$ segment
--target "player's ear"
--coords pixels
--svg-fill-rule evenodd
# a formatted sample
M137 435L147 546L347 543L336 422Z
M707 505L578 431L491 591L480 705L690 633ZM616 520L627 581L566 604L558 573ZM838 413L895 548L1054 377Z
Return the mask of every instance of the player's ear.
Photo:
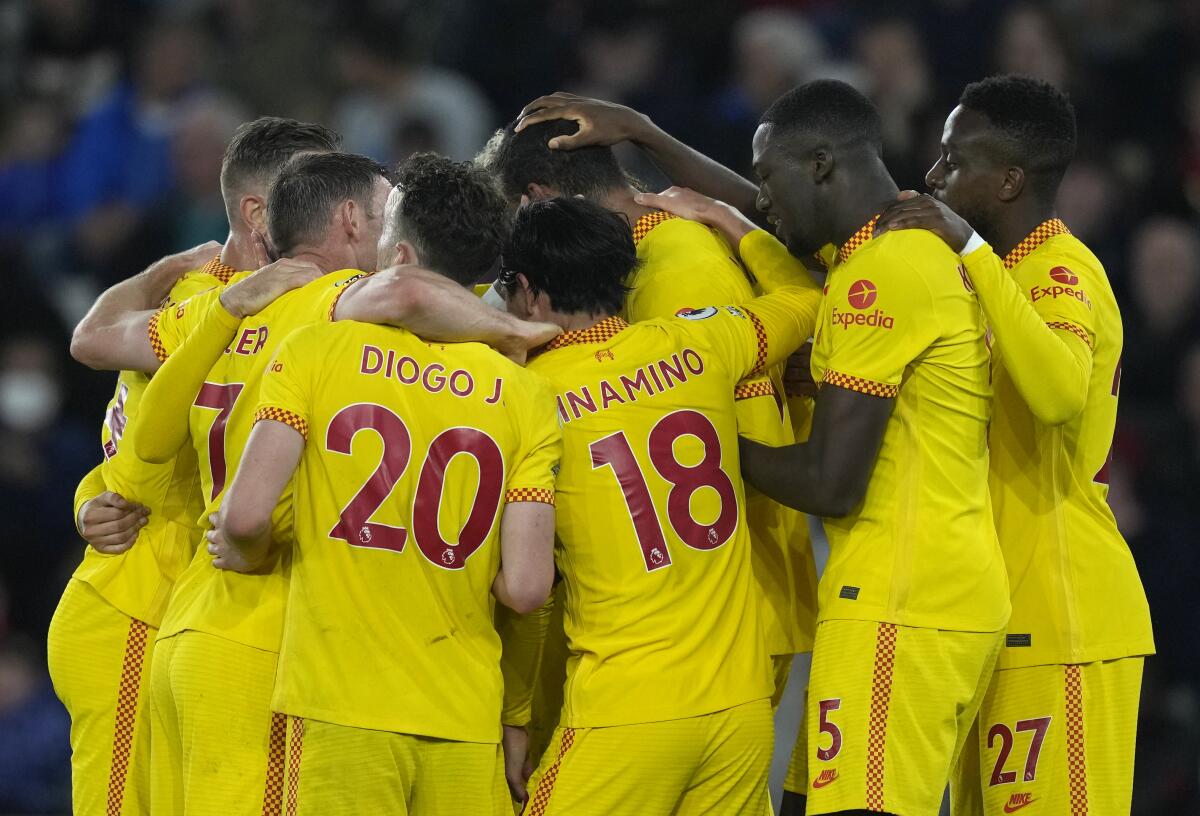
M1021 194L1026 180L1023 169L1019 167L1010 167L1005 170L1004 175L1001 180L1001 184L997 195L1000 200L1006 202L1014 200Z
M239 203L239 213L244 225L253 231L257 231L266 234L266 199L260 195L246 194L241 197Z
M347 235L352 238L356 236L361 226L359 223L360 210L353 199L346 199L339 207L337 213L337 217L340 221L341 226Z
M526 187L525 194L530 201L537 201L549 199L557 197L558 193L551 187L534 182L530 182Z
M833 151L826 147L819 147L813 153L811 163L813 181L818 184L823 183L828 177L832 171L835 163Z
M396 257L395 265L420 264L420 260L414 246L407 241L401 241L395 245Z

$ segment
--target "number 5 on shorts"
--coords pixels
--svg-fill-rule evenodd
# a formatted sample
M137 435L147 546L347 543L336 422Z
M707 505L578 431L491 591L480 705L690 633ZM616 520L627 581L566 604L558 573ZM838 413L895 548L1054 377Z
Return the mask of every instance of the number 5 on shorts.
M828 719L829 712L840 709L841 699L819 700L819 732L830 736L831 740L828 748L817 747L816 754L818 759L822 761L831 761L838 755L842 746L842 734L839 728Z

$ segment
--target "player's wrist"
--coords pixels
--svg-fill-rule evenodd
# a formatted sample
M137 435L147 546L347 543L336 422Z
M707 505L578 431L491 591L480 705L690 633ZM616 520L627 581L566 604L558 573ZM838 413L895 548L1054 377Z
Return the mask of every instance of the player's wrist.
M986 242L978 232L972 230L969 236L958 251L959 257L965 257L986 244Z

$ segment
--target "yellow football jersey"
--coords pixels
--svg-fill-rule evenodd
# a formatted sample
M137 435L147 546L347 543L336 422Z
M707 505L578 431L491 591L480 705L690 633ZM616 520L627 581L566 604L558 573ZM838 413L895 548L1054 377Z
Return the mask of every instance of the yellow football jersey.
M200 537L195 522L203 507L199 493L197 461L191 449L184 449L170 462L155 465L141 460L120 444L126 428L137 414L149 377L141 372L121 371L114 394L107 408L101 432L103 459L101 471L106 488L147 505L153 510L134 547L120 555L104 555L86 546L83 559L73 576L91 585L107 601L126 614L154 626L159 626L172 585L189 561ZM228 284L235 270L221 263L219 256L201 268L187 273L174 284L162 307L170 310L193 295ZM156 347L161 359L165 359L161 350Z
M1071 343L1082 343L1092 350L1092 366L1084 411L1063 425L1048 427L1034 418L1006 368L1004 345L1020 339L993 340L992 350L995 415L990 428L992 504L1011 586L1013 612L1000 666L1006 668L1058 663L1082 663L1154 653L1150 615L1137 568L1107 502L1107 473L1116 418L1123 333L1118 307L1101 262L1056 219L1041 225L1002 261L986 246L965 259L968 265L1004 263L1043 320Z
M624 317L631 322L670 317L696 306L714 303L741 305L763 292L735 259L727 242L717 232L701 224L656 211L639 219L633 229L640 265L630 279ZM805 516L746 486L746 516L752 542L752 571L761 596L763 629L769 655L782 655L811 650L816 626L816 571ZM796 441L782 386L782 367L747 378L736 386L738 433L765 444L779 447ZM761 230L747 243L750 252L768 253L776 239ZM749 268L751 259L743 254ZM802 271L799 261L791 261Z
M700 715L771 696L772 668L761 637L759 603L753 585L733 394L736 383L787 356L812 330L820 291L790 286L741 307L706 307L682 317L629 324L617 316L557 337L528 367L551 381L563 427L564 455L557 486L557 566L565 581L564 626L570 645L561 727L594 727L659 721Z
M279 343L292 331L314 323L330 320L338 297L349 283L367 274L356 270L339 270L326 275L281 296L262 311L243 320L230 345L215 364L193 403L189 420L192 444L198 458L204 511L200 520L202 531L210 528L207 516L217 510L225 487L231 482L251 429L262 374ZM274 651L279 649L289 558L281 558L268 576L249 576L213 568L207 550L201 546L179 578L160 630L160 639L190 629L215 635L255 648ZM168 354L178 346L216 293L204 293L180 305L156 324L156 337ZM290 490L276 509L274 520L278 537L290 537L292 512Z
M562 444L553 395L541 379L481 344L430 344L401 329L347 321L311 326L289 335L264 376L255 418L284 422L307 437L307 445L295 479L295 540L290 592L273 708L290 715L355 727L474 742L499 742L501 705L500 640L493 623L492 585L500 565L499 517L506 502L533 501L552 503Z
M917 627L984 632L1002 629L1010 616L1006 575L992 520L987 485L987 431L992 397L983 316L954 252L928 231L908 230L873 237L874 218L843 245L829 274L811 361L815 381L896 400L863 502L844 518L823 520L831 550L819 589L819 619L863 619Z

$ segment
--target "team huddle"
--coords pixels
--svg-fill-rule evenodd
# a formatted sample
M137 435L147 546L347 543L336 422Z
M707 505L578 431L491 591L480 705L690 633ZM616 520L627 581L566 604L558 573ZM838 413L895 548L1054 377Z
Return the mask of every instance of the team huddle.
M1107 504L1107 473L1120 378L1121 318L1102 265L1054 214L1054 197L1075 149L1075 116L1067 99L1044 82L1003 75L969 85L947 121L927 195L899 191L883 161L880 117L870 101L845 83L821 79L788 91L765 112L751 144L757 185L692 150L629 108L560 93L535 100L470 163L417 153L393 169L339 150L339 135L322 126L267 116L240 126L220 170L230 237L165 259L103 293L73 334L72 355L89 366L121 372L101 430L103 461L78 485L74 517L87 546L50 626L48 653L54 687L70 713L74 812L79 814L751 814L773 814L767 780L774 745L773 718L796 654L813 653L803 721L788 770L781 813L936 815L949 784L952 814L1128 814L1143 657L1154 652L1149 612L1136 567ZM611 147L622 141L640 147L678 187L653 195L621 168ZM818 583L806 516L821 519L831 554Z

